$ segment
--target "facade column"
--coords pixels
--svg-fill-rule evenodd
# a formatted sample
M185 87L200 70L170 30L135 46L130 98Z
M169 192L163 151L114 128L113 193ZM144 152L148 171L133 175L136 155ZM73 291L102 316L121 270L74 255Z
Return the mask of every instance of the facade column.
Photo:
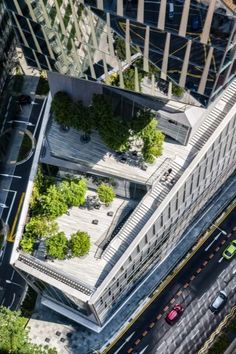
M181 19L181 21L179 29L179 35L184 37L186 36L186 32L189 15L190 1L191 0L185 0L183 11Z
M198 89L198 93L203 95L205 90L206 82L207 82L208 74L210 66L213 53L213 47L210 47L209 50L206 61L204 69L202 74L200 83Z
M186 49L183 63L181 73L179 82L179 86L184 87L185 87L186 80L187 76L189 61L190 54L192 42L190 39L187 44L187 45Z
M163 58L161 72L161 79L162 79L166 80L167 78L168 61L169 53L170 41L170 37L171 37L170 33L167 33L166 38Z
M201 43L205 44L209 43L208 42L211 26L212 20L216 3L216 0L211 0L209 3L209 5L207 15L205 19L205 21L203 29L201 36Z

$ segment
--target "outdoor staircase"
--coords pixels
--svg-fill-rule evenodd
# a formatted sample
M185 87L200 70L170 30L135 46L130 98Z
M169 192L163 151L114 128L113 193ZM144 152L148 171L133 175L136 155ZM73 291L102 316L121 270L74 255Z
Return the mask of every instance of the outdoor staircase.
M108 262L113 266L122 255L137 235L142 229L145 225L158 206L159 206L181 175L184 169L178 164L174 161L168 161L166 171L163 170L163 173L159 177L156 182L154 182L153 186L139 204L116 236L108 246L102 254L102 258ZM169 173L168 178L164 181L163 177L164 173L168 171L168 168L171 168L171 173ZM171 182L173 179L175 182Z
M233 106L236 101L236 80L234 80L228 87L218 102L208 115L190 141L190 145L199 150L203 147L209 138L226 115L229 109ZM224 113L224 108L227 104L227 108Z

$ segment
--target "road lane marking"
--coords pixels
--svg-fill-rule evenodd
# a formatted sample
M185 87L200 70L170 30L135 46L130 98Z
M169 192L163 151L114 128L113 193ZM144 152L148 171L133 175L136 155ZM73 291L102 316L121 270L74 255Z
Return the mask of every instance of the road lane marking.
M168 304L167 306L164 307L163 311L166 312L169 308Z
M142 340L138 339L133 343L136 345L138 345L141 341Z
M182 290L179 290L176 295L179 296L182 294Z
M160 320L162 318L162 314L160 314L155 318L158 320Z
M23 192L20 199L18 207L14 220L11 231L8 237L8 241L13 242L14 242L14 241L13 237L16 225L19 215L23 202L25 194L25 192Z
M17 192L17 191L8 190L14 193L14 195L12 199L12 201L10 207L8 211L7 217L5 223L8 224L8 221L12 210L12 206L13 207Z
M226 241L224 238L221 242L222 246Z
M211 242L205 249L205 252L209 250L209 248L213 245L215 241L217 241L219 237L222 233L223 232L221 232L217 234Z
M8 307L10 310L15 300L15 296L16 297L15 293L13 293L13 298L11 303Z
M208 263L208 261L206 259L203 263L204 268Z
M133 350L133 348L129 348L127 352L127 353L131 353Z
M142 334L143 337L147 335L148 333L149 332L145 330Z
M146 346L146 347L139 352L139 354L143 354L145 352L149 345Z
M196 276L194 275L193 274L190 278L190 281L194 280Z
M211 259L215 256L214 255L212 252L209 256L209 259Z
M176 299L174 298L172 298L170 302L172 305L174 303Z
M221 257L218 261L218 263L221 263L223 259L223 257Z
M218 252L220 248L218 245L215 250L215 252Z
M135 334L135 330L129 337L127 337L123 344L114 352L114 354L118 354L120 351L128 342L133 336Z
M197 272L198 275L202 270L202 268L198 268L196 272Z
M185 290L188 286L189 288L189 283L185 283L183 287L184 287Z
M155 322L153 322L148 326L151 328L153 328L155 326Z

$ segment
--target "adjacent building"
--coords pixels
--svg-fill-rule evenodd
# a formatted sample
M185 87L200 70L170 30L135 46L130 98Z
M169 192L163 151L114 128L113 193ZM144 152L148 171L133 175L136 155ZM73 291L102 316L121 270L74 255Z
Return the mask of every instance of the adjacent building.
M11 72L12 69L15 65L14 60L16 45L16 40L15 36L10 20L9 16L3 4L0 2L0 92L1 92L8 76Z
M145 92L147 85L151 94L155 96L155 88L157 84L157 78L177 85L185 89L204 106L226 87L227 83L235 76L235 33L236 26L234 6L229 6L228 2L214 0L208 1L193 0L179 1L166 1L126 0L118 1L92 0L34 1L9 0L5 2L10 14L17 36L29 65L46 70L56 70L61 73L105 82L138 91ZM131 86L127 81L133 81ZM145 82L145 76L149 81ZM127 73L128 68L131 75Z

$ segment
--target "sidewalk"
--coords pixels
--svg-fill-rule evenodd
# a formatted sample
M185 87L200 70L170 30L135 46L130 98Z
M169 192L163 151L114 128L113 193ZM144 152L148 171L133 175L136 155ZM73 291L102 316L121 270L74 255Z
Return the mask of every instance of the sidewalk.
M105 345L112 341L112 337L117 336L119 332L123 330L131 319L144 305L148 296L170 271L176 263L180 260L196 241L201 233L206 230L223 210L228 203L236 196L236 176L233 176L226 182L224 187L211 203L211 205L207 207L202 215L185 235L175 250L171 255L165 259L163 263L158 266L158 273L155 269L151 275L146 278L145 282L132 297L127 299L123 307L110 321L106 327L99 333L95 333L81 326L66 319L38 303L36 310L28 325L30 328L30 336L35 343L48 345L57 348L59 354L69 353L78 354L76 353L85 354L91 353L96 350L105 349Z

